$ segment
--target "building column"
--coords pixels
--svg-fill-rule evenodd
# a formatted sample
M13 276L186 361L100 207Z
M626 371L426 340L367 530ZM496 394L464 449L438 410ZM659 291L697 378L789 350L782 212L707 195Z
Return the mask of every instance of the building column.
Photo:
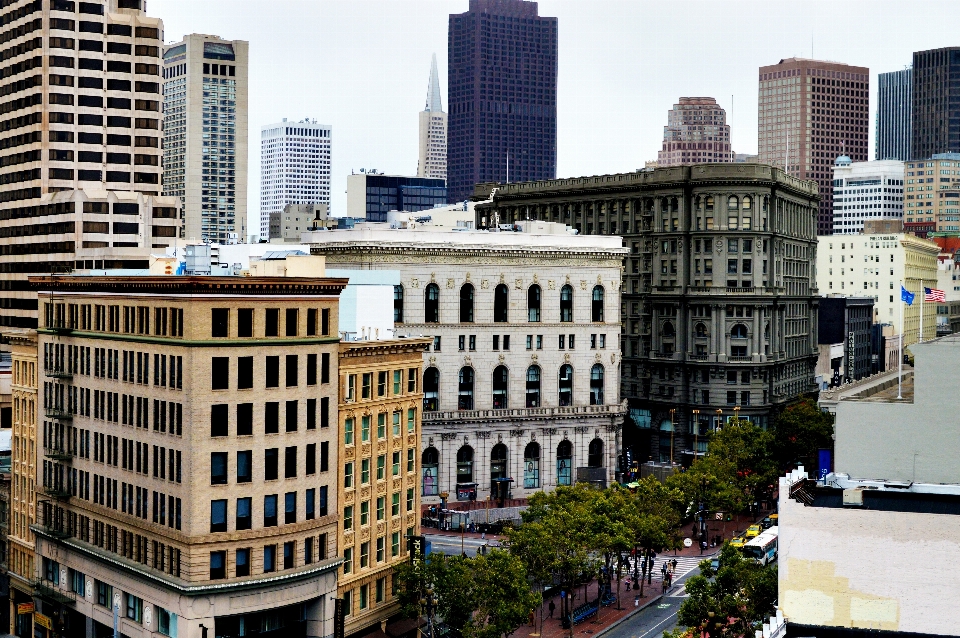
M322 596L305 603L306 621L306 634L307 638L327 638L333 634L333 624L332 614L333 602L328 603L331 609L330 615L325 612L328 604L324 596Z

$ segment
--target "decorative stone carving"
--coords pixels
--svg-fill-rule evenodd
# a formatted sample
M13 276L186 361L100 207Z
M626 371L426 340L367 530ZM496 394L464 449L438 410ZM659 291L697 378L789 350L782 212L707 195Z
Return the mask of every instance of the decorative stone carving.
M510 436L522 438L524 434L524 430L520 429L511 429L510 432Z
M430 279L431 283L436 283L436 276L434 272L431 272L430 275Z
M505 275L502 273L501 272L499 282L500 284L504 284L505 282Z
M418 278L412 278L410 284L412 289L417 289L420 287L420 283Z
M575 433L581 434L585 434L588 433L589 428L585 426L576 426L574 429Z
M543 435L548 436L553 436L558 434L558 429L556 428L542 428L542 431Z
M481 431L478 431L474 433L477 439L487 439L491 436L489 435L491 434L489 430L485 430Z
M555 290L556 288L556 282L553 280L548 280L548 289L551 290Z
M598 352L598 353L595 354L595 362L597 363L601 363L602 361L602 354Z
M587 281L585 280L581 280L580 282L580 286L581 290L586 290L587 286Z
M515 288L515 289L519 290L523 288L523 280L519 278L518 278L514 280Z
M455 286L455 279L453 278L447 278L447 282L446 285L447 289L453 289Z
M531 355L531 359L532 363L537 363L538 361L538 354L534 353L532 354Z
M539 283L538 276L537 272L536 274L535 272L532 277L533 281L534 284Z
M468 270L465 275L465 280L466 282L470 282L471 280L471 274Z
M505 364L505 355L504 355L501 353L498 357L498 363L501 365Z
M433 446L434 444L434 438L432 437L428 437L428 446Z
M437 359L435 355L431 355L428 360L429 364L432 365L436 365L437 361Z
M445 432L441 434L441 441L447 441L456 439L458 435L457 433L449 433ZM432 445L433 438L430 439Z
M571 359L571 357L569 353L565 353L564 356L564 362L568 364L570 363Z
M489 280L485 279L481 279L481 289L488 289L489 287Z
M463 445L469 445L469 439L467 435L464 435L463 440Z

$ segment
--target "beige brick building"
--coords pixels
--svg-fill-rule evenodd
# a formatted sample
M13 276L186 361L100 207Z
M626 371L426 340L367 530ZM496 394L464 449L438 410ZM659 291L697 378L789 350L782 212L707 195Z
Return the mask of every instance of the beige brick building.
M38 615L64 626L65 636L94 636L112 628L114 607L118 608L120 632L133 638L162 634L190 638L279 632L286 636L327 636L332 633L333 597L336 591L338 514L334 482L340 462L337 441L337 300L346 280L267 277L53 277L32 279L41 299L41 325L38 331L41 380L36 466L42 491L36 526Z
M32 614L17 615L16 608L17 603L32 602L35 567L34 537L30 527L36 520L36 507L35 488L37 460L36 449L38 402L37 336L35 331L24 329L6 329L3 334L11 349L13 370L12 385L12 424L10 518L8 536L8 572L10 579L11 625L9 631L18 635L32 635Z
M339 379L340 476L338 498L342 519L339 546L343 562L338 584L338 596L344 599L347 617L345 631L348 635L380 622L398 611L398 604L393 594L393 566L407 558L406 538L419 533L420 492L418 488L418 463L421 426L421 404L423 397L420 379L423 353L431 339L394 339L383 341L342 342L340 346Z

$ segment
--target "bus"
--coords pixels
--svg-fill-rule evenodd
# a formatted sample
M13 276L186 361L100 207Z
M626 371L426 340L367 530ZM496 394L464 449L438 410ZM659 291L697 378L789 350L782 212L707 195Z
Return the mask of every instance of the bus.
M775 560L777 556L778 526L773 526L762 532L762 533L745 544L741 551L746 558L754 560L761 565L766 565Z

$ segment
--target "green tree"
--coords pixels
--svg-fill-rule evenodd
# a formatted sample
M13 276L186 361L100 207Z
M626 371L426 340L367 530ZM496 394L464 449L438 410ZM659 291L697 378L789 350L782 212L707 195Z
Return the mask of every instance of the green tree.
M432 590L437 600L436 613L444 620L446 624L457 631L461 631L471 616L475 608L473 598L470 560L458 555L448 556L442 553L430 554L418 570L408 560L395 566L395 577L399 585L398 594L402 613L407 617L413 618L421 616L425 612L420 601L428 589Z
M809 469L816 466L818 450L822 448L833 449L834 416L820 409L814 401L805 399L789 406L777 416L774 422L773 454L780 471L792 470L797 464L805 464Z
M709 560L700 563L701 573L686 580L685 588L689 596L683 603L678 612L678 622L687 629L678 629L671 633L664 632L665 638L678 638L684 635L739 638L751 638L761 622L775 611L774 607L777 597L777 574L776 567L760 565L751 560L744 560L740 551L726 544L720 554L718 568L714 571Z
M541 602L541 595L531 591L523 560L499 549L494 549L487 555L481 555L469 560L472 589L472 601L476 610L463 628L464 638L499 638L511 633L527 620L530 614Z
M773 436L747 420L732 420L716 432L710 434L707 455L695 461L687 471L669 476L667 485L677 488L685 495L688 505L695 508L699 502L703 502L707 510L739 512L746 511L751 503L757 500L766 488L777 479L778 470L772 456Z
M680 530L683 515L686 508L686 501L684 493L672 485L662 483L653 476L649 476L638 482L638 486L633 493L632 506L636 514L630 519L630 523L634 544L643 550L642 554L670 549L679 548L682 542ZM643 582L641 581L641 596L643 593Z
M596 574L595 559L591 552L595 544L590 536L592 511L591 505L596 493L595 489L582 483L571 486L559 486L551 493L537 492L529 497L527 510L522 513L523 524L518 527L505 530L508 546L511 553L521 558L533 577L543 583L554 583L569 592L588 574ZM568 597L563 599L562 606L568 602ZM561 616L568 611L562 607Z

